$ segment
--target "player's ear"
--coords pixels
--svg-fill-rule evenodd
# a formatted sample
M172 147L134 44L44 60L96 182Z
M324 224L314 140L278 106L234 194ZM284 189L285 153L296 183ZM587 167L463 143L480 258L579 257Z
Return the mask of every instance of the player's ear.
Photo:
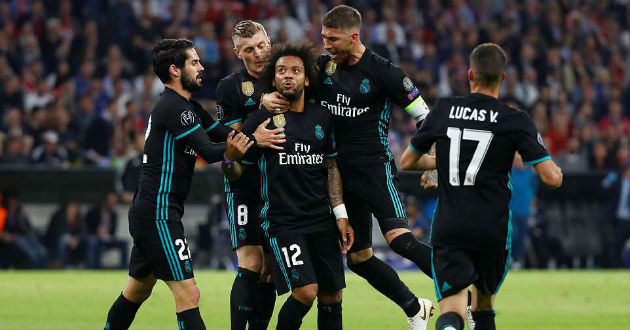
M351 40L352 44L358 44L359 40L359 33L357 32L352 32L350 38L351 36Z
M171 64L169 68L169 74L170 74L175 78L179 78L181 74L181 69L176 66L177 65Z
M305 87L308 87L309 85L309 79L305 77L305 84L304 82Z
M501 81L502 82L506 79L506 75L507 77L505 70L502 74Z
M468 77L469 81L472 81L470 82L474 81L474 74L471 68L470 70L469 68L468 73Z
M240 53L238 49L239 48L234 47L233 50L233 51L237 57L238 59L242 59L240 55Z

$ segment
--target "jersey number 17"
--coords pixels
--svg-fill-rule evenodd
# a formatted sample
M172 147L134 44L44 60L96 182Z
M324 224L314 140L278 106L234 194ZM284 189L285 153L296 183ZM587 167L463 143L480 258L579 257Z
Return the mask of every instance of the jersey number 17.
M466 171L463 186L473 186L475 183L475 179L487 152L489 146L493 137L493 133L489 131L469 129L463 129L463 135L462 133L462 129L454 127L448 127L447 134L450 140L449 161L449 183L453 186L460 186L459 163L461 140L469 140L478 141L478 143L470 163Z

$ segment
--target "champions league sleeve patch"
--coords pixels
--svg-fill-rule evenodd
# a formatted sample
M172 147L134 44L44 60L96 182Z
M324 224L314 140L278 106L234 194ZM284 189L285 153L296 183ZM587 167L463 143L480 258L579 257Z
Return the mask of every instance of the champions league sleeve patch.
M223 120L224 116L224 111L221 105L217 104L216 107L217 117L218 121L219 121Z
M405 76L402 81L404 89L408 92L412 91L412 90L414 87L414 85L410 79L411 78L409 78Z
M188 126L192 125L195 121L194 113L193 112L189 110L186 110L182 112L180 118L181 124L184 126Z

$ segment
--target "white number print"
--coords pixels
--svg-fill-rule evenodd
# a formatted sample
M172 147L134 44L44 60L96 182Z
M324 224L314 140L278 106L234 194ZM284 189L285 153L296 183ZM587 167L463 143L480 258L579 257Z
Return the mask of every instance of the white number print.
M151 127L151 116L150 116L147 124L147 128L145 132L145 138L144 136L145 143L150 133ZM148 162L148 158L146 154L143 154L143 158L142 163L146 164Z
M294 251L292 256L293 257L289 258L289 254L287 249L288 248L284 247L281 249L284 255L288 268L291 268L291 266L295 266L302 265L305 263L302 261L297 259L300 255L301 254L301 250L300 246L296 244L292 244L289 248L290 251Z
M459 167L459 159L461 143L461 140L468 140L477 141L478 143L470 163L466 171L463 186L472 186L475 184L475 180L493 137L493 133L489 131L469 129L463 129L463 134L461 128L449 127L447 130L447 135L450 139L449 162L449 183L453 186L460 186Z
M190 259L190 251L187 242L187 240L178 239L175 241L175 245L179 246L178 255L181 261Z
M248 209L246 205L244 204L242 204L237 207L237 221L238 225L246 225L248 221Z

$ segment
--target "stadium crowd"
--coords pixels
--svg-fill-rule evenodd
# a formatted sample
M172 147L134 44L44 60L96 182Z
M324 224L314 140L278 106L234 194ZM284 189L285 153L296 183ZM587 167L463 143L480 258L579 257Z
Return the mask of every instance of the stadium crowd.
M320 45L321 16L338 1L297 0L293 1L172 1L166 0L54 1L0 0L0 147L0 164L31 164L57 167L78 166L123 167L123 161L136 154L148 115L163 87L150 68L150 50L155 41L164 37L188 37L193 40L206 68L205 88L195 96L214 112L215 87L219 79L241 67L233 53L230 32L236 22L245 18L264 22L273 43L307 38ZM508 50L511 62L501 98L529 112L535 120L547 146L566 172L620 168L629 163L630 104L630 5L628 1L488 1L389 0L385 1L347 1L349 5L357 7L363 15L362 40L377 52L400 65L421 88L422 94L430 105L438 96L466 94L467 55L475 45L487 41L498 43ZM389 141L393 153L400 156L415 128L413 121L400 111L394 112Z

